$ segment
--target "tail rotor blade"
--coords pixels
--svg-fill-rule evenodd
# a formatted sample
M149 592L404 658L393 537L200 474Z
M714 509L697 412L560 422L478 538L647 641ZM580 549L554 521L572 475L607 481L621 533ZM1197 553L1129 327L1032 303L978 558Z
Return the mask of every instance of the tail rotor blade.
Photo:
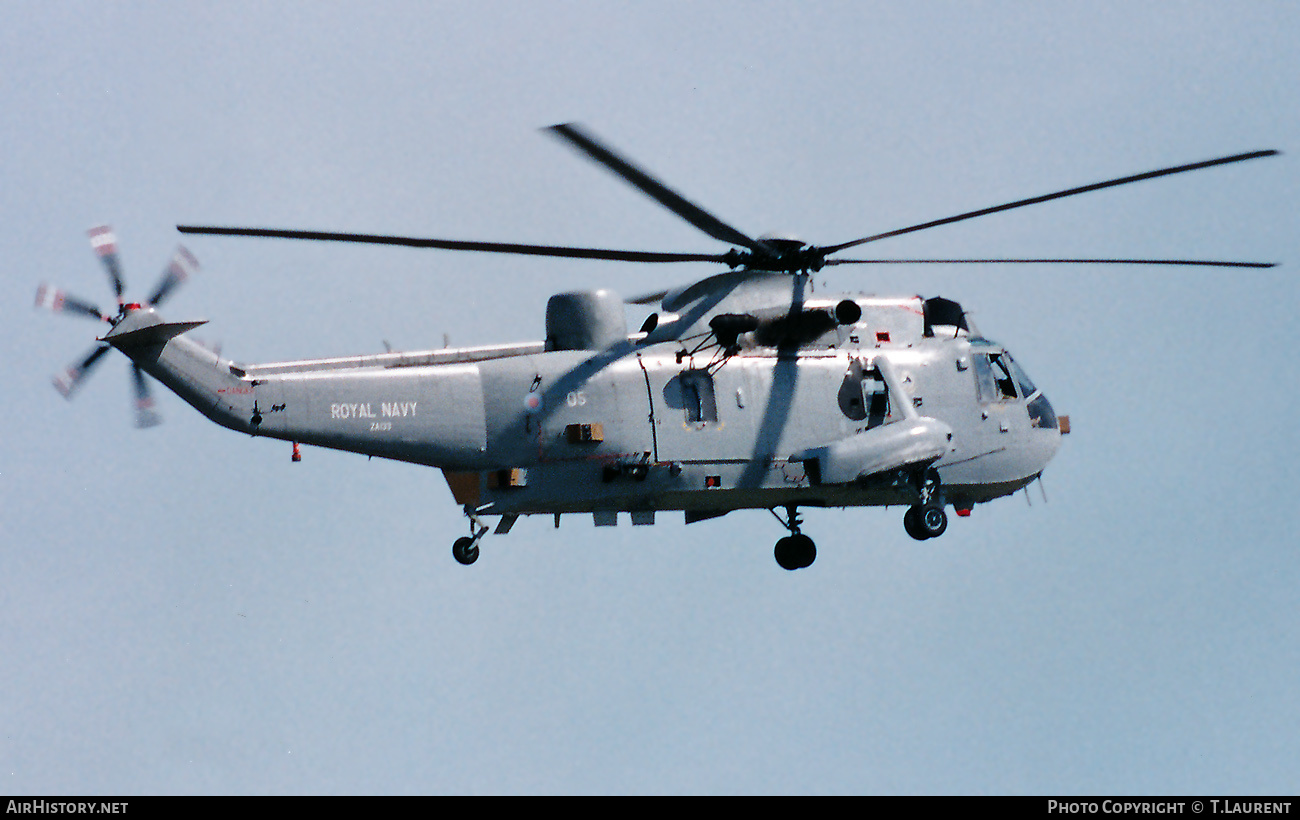
M199 264L196 258L183 246L178 246L168 266L164 272L157 287L148 300L149 305L158 306L181 284L199 270Z
M107 319L95 305L72 296L59 289L43 283L38 287L35 304L36 308L43 308L55 313L64 312L87 316L99 320L106 321Z
M111 349L109 345L103 344L93 349L81 362L71 365L62 373L54 377L53 381L56 388L65 399L71 400L73 394L101 358Z
M120 262L117 253L117 244L115 234L110 226L104 225L92 228L88 232L91 241L92 247L103 263L108 274L117 299L121 304L125 288L121 272Z
M145 375L138 364L132 363L132 371L135 399L136 427L142 429L159 425L162 421L161 417L154 408L154 401Z

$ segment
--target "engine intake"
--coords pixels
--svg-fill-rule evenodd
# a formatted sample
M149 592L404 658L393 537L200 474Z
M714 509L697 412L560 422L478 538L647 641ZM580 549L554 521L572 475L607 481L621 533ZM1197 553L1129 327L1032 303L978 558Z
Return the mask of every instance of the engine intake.
M554 351L571 350L602 350L627 340L627 334L623 303L620 297L611 290L603 289L594 291L580 291L556 294L548 301L546 313L546 349Z

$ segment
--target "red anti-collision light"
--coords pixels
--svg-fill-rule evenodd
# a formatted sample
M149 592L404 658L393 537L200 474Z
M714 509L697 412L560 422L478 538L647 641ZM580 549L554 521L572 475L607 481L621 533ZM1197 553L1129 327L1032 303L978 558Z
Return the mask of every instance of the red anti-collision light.
M959 508L955 510L957 515L960 517L970 517L972 510L968 508L964 509Z

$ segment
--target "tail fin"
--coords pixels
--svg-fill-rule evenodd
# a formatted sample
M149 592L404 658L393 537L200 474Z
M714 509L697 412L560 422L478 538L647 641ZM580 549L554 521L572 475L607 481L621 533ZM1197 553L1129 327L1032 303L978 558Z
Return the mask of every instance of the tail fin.
M183 336L187 331L202 325L205 321L167 322L152 308L129 308L127 313L101 341L116 348L128 356L139 369L156 379L212 420L226 427L252 433L257 425L249 425L254 414L255 394L251 383L240 378L238 369L209 349Z

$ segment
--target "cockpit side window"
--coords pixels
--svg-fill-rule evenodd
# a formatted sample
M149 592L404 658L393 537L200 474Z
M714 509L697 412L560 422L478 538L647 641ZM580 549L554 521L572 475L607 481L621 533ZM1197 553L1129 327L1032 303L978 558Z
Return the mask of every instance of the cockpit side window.
M1016 379L1012 374L1010 357L1000 353L972 353L976 383L980 401L986 403L1012 401L1017 400Z

